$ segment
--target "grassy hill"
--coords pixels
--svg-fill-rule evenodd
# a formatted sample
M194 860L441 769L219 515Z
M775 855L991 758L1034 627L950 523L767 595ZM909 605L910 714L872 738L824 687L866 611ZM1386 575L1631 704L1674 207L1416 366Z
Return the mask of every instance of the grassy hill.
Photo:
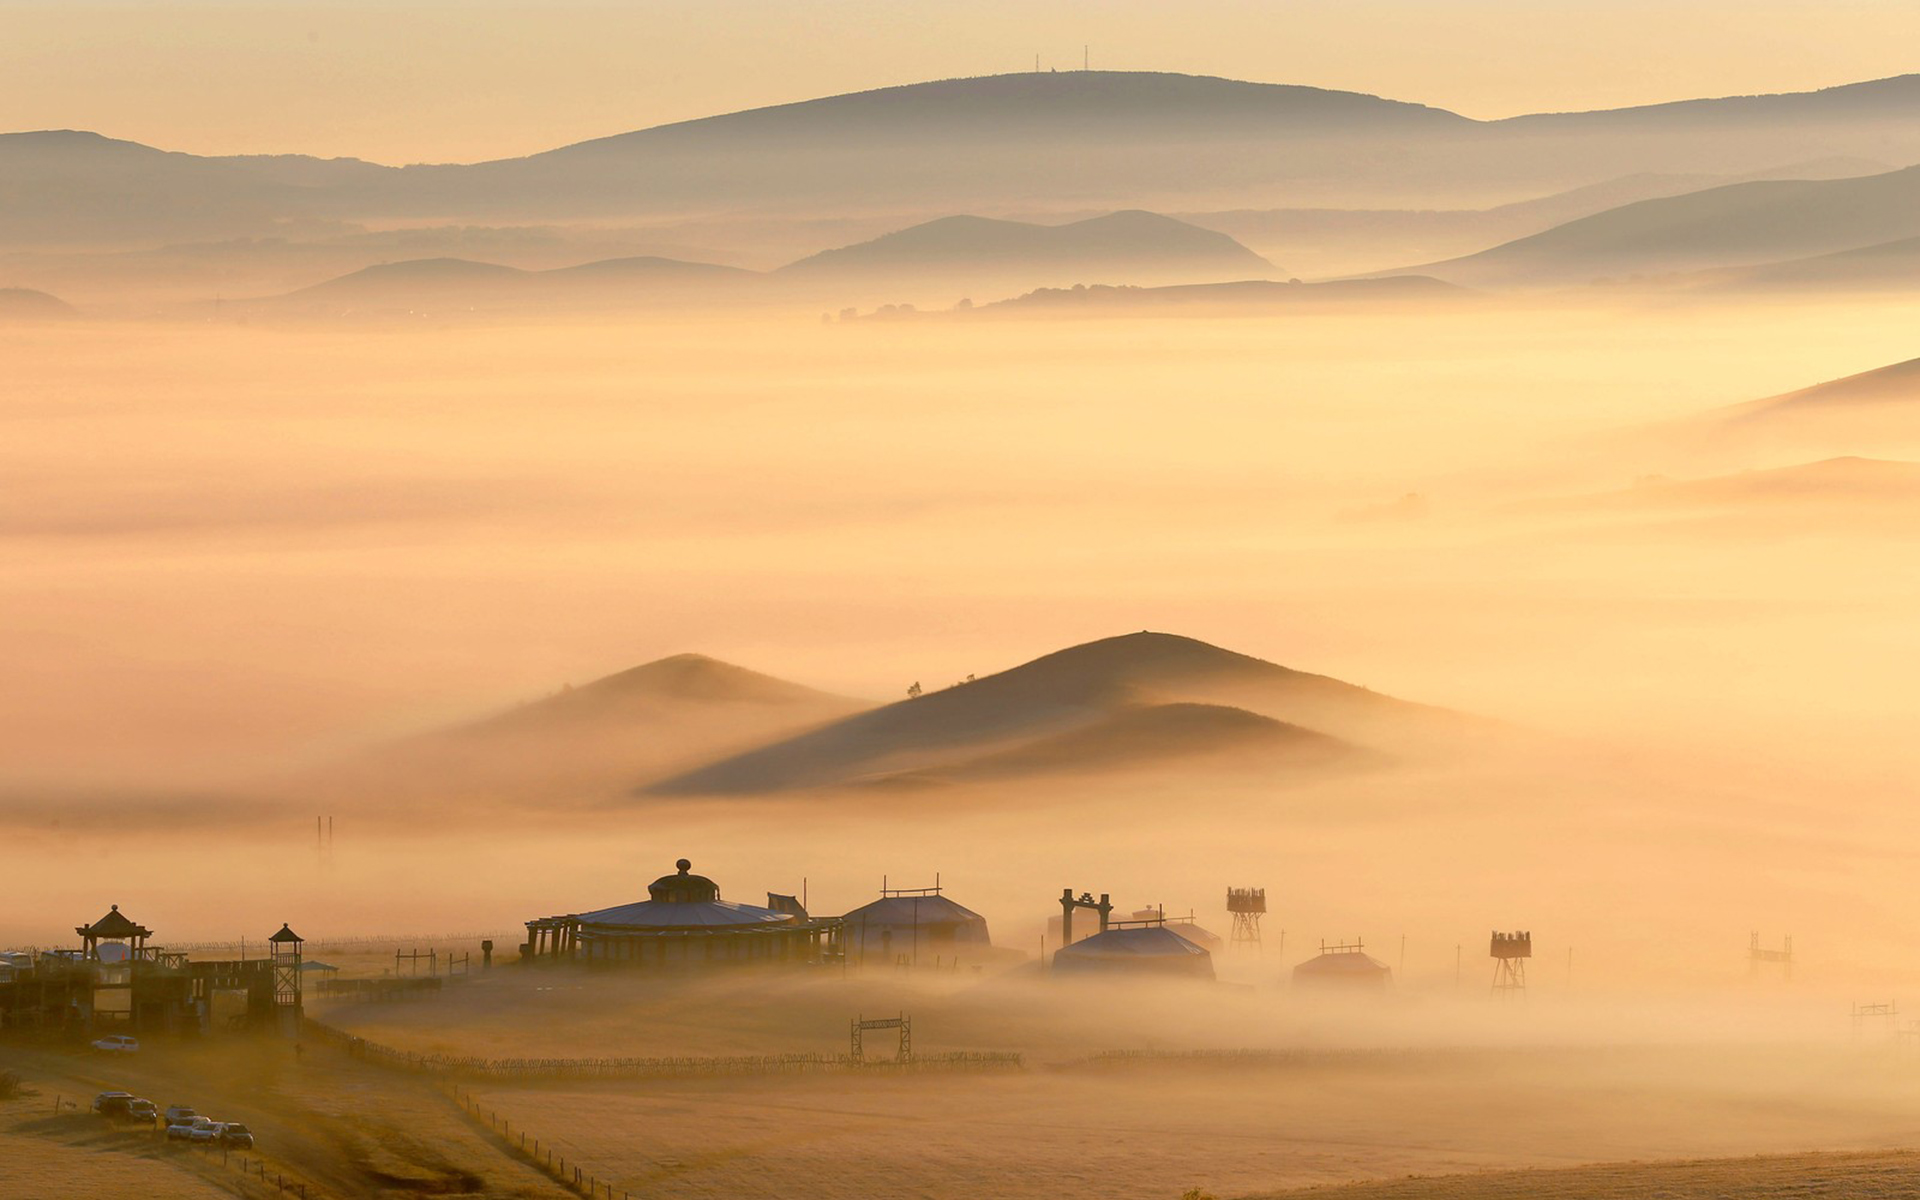
M1394 748L1443 733L1460 720L1442 711L1407 703L1332 678L1291 669L1176 635L1142 632L1076 646L979 680L874 709L652 784L643 790L656 794L722 794L770 792L842 784L909 771L943 770L999 754L998 767L1071 760L1077 769L1098 765L1098 751L1116 752L1130 722L1219 729L1223 713L1176 708L1141 717L1139 705L1221 705L1361 744ZM1244 717L1225 715L1244 732Z

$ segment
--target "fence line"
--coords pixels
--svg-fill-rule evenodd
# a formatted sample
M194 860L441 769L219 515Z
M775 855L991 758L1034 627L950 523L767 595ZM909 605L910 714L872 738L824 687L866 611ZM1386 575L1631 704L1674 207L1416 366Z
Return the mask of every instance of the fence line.
M1388 1048L1314 1049L1284 1049L1108 1050L1060 1065L1060 1069L1118 1069L1155 1066L1188 1067L1230 1066L1303 1067L1364 1064L1438 1062L1477 1052L1456 1048Z
M483 1109L470 1093L448 1088L446 1094L477 1128L491 1135L510 1154L541 1170L557 1182L587 1197L605 1196L605 1200L614 1200L615 1190L611 1182L603 1181L576 1162L570 1164L564 1155L557 1154L550 1140L543 1145L539 1138L530 1138L526 1128L519 1129L517 1140L510 1121L504 1120L495 1111ZM630 1192L623 1190L618 1193L621 1200L631 1200Z
M183 1152L196 1154L211 1167L216 1150L220 1166L228 1170L237 1170L248 1188L240 1194L248 1194L256 1180L263 1193L270 1192L276 1196L297 1197L301 1200L311 1200L306 1180L288 1177L284 1172L269 1173L266 1162L262 1158L232 1151L227 1147L204 1142L184 1142L177 1148L167 1142L163 1126L156 1134L167 1147L168 1156ZM319 1196L317 1188L312 1195Z
M500 946L516 946L525 939L525 930L458 933L418 934L376 934L305 938L302 946L303 952L310 954L323 953L330 949L346 949L371 946L406 946L477 942L493 939ZM195 952L238 950L244 945L248 950L258 945L264 958L269 944L264 936L259 938L232 939L192 942L168 942L165 948L172 951Z
M854 1061L850 1055L813 1052L770 1055L694 1057L525 1058L502 1059L417 1053L374 1043L308 1017L304 1029L317 1040L337 1046L351 1056L391 1069L438 1076L489 1079L619 1079L701 1077L848 1072L883 1072L910 1073L967 1070L1018 1070L1024 1065L1020 1053L992 1052L958 1052L918 1055L908 1061Z

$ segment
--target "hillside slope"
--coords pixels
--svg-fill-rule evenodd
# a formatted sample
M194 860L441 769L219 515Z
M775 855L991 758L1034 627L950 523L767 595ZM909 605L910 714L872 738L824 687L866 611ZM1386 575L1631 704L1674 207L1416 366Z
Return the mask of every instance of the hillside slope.
M1090 776L1123 773L1132 778L1169 771L1220 770L1302 775L1331 768L1356 766L1371 756L1351 743L1248 711L1221 705L1180 702L1123 707L1089 724L960 762L868 780L873 787L903 787L1025 779L1054 775Z
M651 662L474 722L411 738L320 773L304 787L367 797L429 795L449 799L514 799L559 801L600 798L626 789L634 777L676 769L856 712L868 705L695 654L685 654Z
M1125 276L1139 270L1209 275L1227 273L1242 279L1274 271L1273 265L1228 236L1158 214L1133 209L1055 226L962 215L938 219L857 244L816 254L781 269L783 274L952 271L988 269L1105 271Z
M848 783L870 776L945 767L1087 728L1135 706L1182 702L1228 706L1360 743L1393 749L1428 743L1462 731L1465 721L1443 711L1401 701L1327 677L1301 672L1176 635L1143 632L1075 646L979 680L865 712L814 730L654 783L643 790L657 794L761 793Z
M1549 286L1776 262L1920 236L1920 166L1871 176L1826 180L1767 180L1730 185L1682 195L1644 200L1575 220L1470 256L1408 269L1463 284Z

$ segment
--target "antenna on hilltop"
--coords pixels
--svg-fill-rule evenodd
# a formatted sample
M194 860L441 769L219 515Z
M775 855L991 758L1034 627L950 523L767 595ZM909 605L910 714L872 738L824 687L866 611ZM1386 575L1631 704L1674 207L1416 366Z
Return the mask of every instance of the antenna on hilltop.
M1090 71L1090 47L1083 43L1083 71Z

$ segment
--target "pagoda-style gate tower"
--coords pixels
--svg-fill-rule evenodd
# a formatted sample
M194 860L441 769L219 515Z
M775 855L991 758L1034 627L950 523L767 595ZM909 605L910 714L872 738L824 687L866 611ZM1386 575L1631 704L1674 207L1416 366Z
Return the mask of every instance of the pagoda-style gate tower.
M1065 888L1061 896L1062 913L1061 940L1062 948L1074 944L1072 929L1074 911L1078 908L1092 909L1098 914L1099 932L1105 932L1110 926L1113 907L1109 894L1102 893L1096 901L1090 892L1083 892L1077 899L1070 888Z

